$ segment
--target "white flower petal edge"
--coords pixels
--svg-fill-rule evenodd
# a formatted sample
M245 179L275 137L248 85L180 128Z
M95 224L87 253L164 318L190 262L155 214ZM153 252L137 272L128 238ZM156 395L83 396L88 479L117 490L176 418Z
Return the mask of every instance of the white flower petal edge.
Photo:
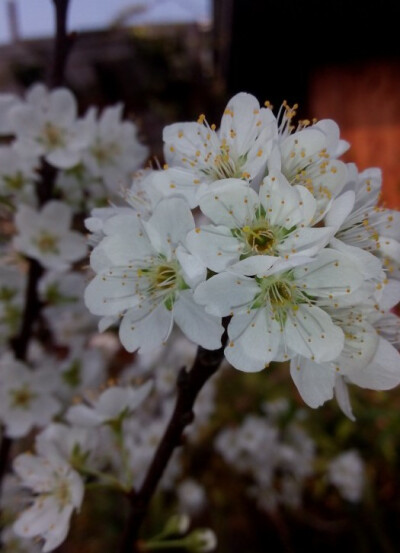
M302 398L310 407L315 408L319 407L327 401L333 398L335 381L335 372L332 366L328 363L322 364L314 362L308 359L294 357L291 362L290 367L290 372L293 380Z

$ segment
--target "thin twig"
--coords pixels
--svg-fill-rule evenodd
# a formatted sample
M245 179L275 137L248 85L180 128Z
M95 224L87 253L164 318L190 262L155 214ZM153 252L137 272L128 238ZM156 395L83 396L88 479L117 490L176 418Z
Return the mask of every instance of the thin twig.
M222 339L222 348L212 351L199 347L193 367L189 372L184 368L180 372L177 383L177 398L174 410L164 435L157 449L144 481L138 492L133 491L130 493L131 511L127 521L120 553L135 553L139 551L137 543L139 531L147 511L151 499L171 457L176 447L181 446L183 431L194 419L193 408L197 397L204 385L217 371L224 357L224 348L227 338L226 330Z

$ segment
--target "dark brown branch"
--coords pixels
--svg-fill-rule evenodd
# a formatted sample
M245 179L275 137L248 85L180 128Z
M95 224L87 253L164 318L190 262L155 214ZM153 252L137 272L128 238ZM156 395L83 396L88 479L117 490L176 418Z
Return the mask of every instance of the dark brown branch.
M55 36L53 60L51 68L51 73L49 81L50 86L54 88L62 85L65 77L65 71L67 60L73 41L72 35L67 35L67 16L69 4L69 0L52 0L54 5L56 35Z
M29 268L24 310L22 318L22 322L19 334L12 341L12 347L16 358L22 361L26 359L27 350L32 333L34 324L38 317L40 309L40 303L37 292L38 282L43 273L43 270L40 264L34 259L29 259Z
M177 398L175 408L163 437L158 447L143 484L137 493L132 491L130 495L131 511L127 522L120 553L134 553L139 551L137 544L139 531L148 508L149 503L154 493L168 463L176 447L181 446L183 431L194 419L193 409L196 398L206 382L213 376L218 369L224 357L224 348L227 338L225 331L222 341L223 346L219 350L211 351L199 347L193 367L189 372L184 368L180 372L177 383Z

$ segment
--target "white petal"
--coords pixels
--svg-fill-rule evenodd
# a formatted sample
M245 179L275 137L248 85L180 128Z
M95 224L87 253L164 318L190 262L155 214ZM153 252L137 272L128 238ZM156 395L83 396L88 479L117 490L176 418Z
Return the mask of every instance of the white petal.
M112 315L117 315L139 304L141 299L129 285L129 280L122 279L120 273L118 278L111 275L108 272L103 275L99 274L90 282L85 291L84 296L85 304L92 314L105 316ZM128 285L122 285L125 281Z
M152 389L153 384L150 380L144 384L135 388L133 387L126 388L116 387L112 387L103 392L96 403L95 408L101 414L108 420L118 417L121 413L127 409L132 413L147 398Z
M304 228L299 228L292 232L283 242L279 247L279 252L282 256L285 252L289 255L300 254L304 256L315 256L320 250L326 246L333 234L333 229L329 227L317 228L306 227Z
M49 528L43 536L45 540L43 548L43 553L46 553L52 551L58 547L66 538L68 534L70 524L70 520L72 513L72 506L68 505L62 509L62 511L58 513L58 518L56 526L50 525Z
M294 187L298 192L301 198L302 204L301 206L303 214L303 222L305 226L312 224L317 207L317 203L314 197L311 193L305 186L299 185L294 185Z
M258 194L243 180L231 178L233 179L223 179L210 186L210 192L200 198L199 205L203 213L213 221L216 225L223 225L231 229L239 228L253 221L256 209L259 204Z
M167 197L172 195L176 196L177 195L184 197L192 209L198 205L197 196L201 183L200 179L195 177L193 172L194 171L179 167L172 167L168 169L160 171L154 171L150 181L151 186L164 197Z
M183 247L179 246L176 251L176 255L181 267L182 271L183 277L187 285L193 288L206 279L207 272L206 267L198 258L191 254L186 250Z
M181 291L178 299L175 303L173 308L174 320L186 336L195 343L209 350L214 350L221 347L221 337L224 330L222 326L220 318L215 317L206 313L203 307L195 303L193 299L193 292L189 290Z
M303 357L296 357L291 360L290 369L292 378L303 400L312 408L317 408L327 401L333 398L333 394L335 379L335 374L334 370L329 363L317 363Z
M66 416L67 421L77 426L90 427L95 427L101 425L104 421L104 417L99 413L92 408L84 405L74 405L68 409Z
M77 112L77 106L75 98L69 90L65 88L60 88L52 91L49 97L49 109L48 114L50 118L60 124L66 124L68 125L76 120Z
M248 307L249 303L253 301L256 295L260 290L254 279L229 273L221 273L200 284L196 289L194 295L195 302L205 306L208 313L219 316L225 316L231 314L232 310L246 311Z
M42 209L41 213L41 217L45 220L49 230L57 229L58 231L65 230L65 231L70 229L72 217L72 212L69 206L63 202L53 200L46 203Z
M208 129L203 125L199 123L189 122L177 123L166 126L163 131L164 151L166 162L172 166L177 165L182 165L182 159L188 158L191 161L197 159L196 153L199 151L203 159L207 153L207 149L204 147L205 139L204 134L208 134Z
M167 340L172 329L173 321L172 312L166 309L163 303L161 303L155 307L150 309L150 306L145 306L141 309L136 308L128 310L123 319L120 326L119 335L122 344L128 351L132 352L139 349L139 353L145 353L162 345Z
M355 193L350 190L345 192L336 198L332 203L325 217L325 224L328 226L333 227L337 230L340 228L348 216L351 212L353 208L355 200Z
M11 108L9 115L10 124L13 132L18 135L20 134L23 136L25 132L30 136L38 134L41 127L41 118L39 113L29 105L21 104Z
M78 261L87 255L87 243L85 237L81 233L74 231L69 231L66 235L62 236L58 244L60 257L64 260L70 262Z
M22 537L32 537L45 534L49 531L51 527L55 528L60 524L64 530L65 524L64 517L60 516L59 507L54 498L50 495L49 497L41 497L28 509L23 512L14 524L13 528L16 534ZM69 517L72 512L72 506L69 506L68 510L69 512L68 521L69 523Z
M42 458L31 454L25 453L26 454L21 454L16 457L13 463L13 469L27 487L32 488L36 493L50 492L52 484L52 479L51 475L52 471L52 467Z
M379 338L377 333L373 326L366 322L362 322L355 324L343 324L342 328L345 334L345 339L343 352L337 362L338 367L340 367L340 372L345 375L352 375L354 371L364 368L372 359L379 345Z
M264 178L259 191L260 200L265 209L268 220L271 225L278 225L288 229L303 222L302 199L297 189L291 186L284 175L275 170L271 170L268 176Z
M195 229L188 234L187 239L187 246L193 253L201 259L205 266L216 272L220 272L239 259L242 248L241 243L233 236L228 228L223 226L206 225Z
M298 267L295 270L296 284L311 295L326 298L349 294L359 288L363 282L363 276L360 274L358 266L351 258L330 248L326 248L320 251L316 259L310 264Z
M269 271L273 266L279 262L279 258L273 256L261 255L254 255L237 262L230 266L230 271L237 273L241 275L246 275L250 276L255 275L262 275Z
M336 374L335 379L335 396L340 408L343 412L350 420L355 421L355 417L352 410L348 389L345 380L342 376Z
M344 335L342 330L338 326L334 325L330 316L324 311L318 307L313 305L299 304L297 311L291 310L287 311L287 319L284 330L287 346L294 352L317 362L330 361L340 354L344 345Z
M149 220L143 223L150 240L155 250L169 257L174 246L185 243L187 234L194 228L194 220L188 204L183 198L169 198L160 201L154 210L153 214Z
M235 150L235 154L239 156L247 153L251 147L260 131L259 126L257 126L257 122L262 120L260 116L260 106L258 100L250 94L242 92L235 95L226 106L224 114L221 120L220 133L221 138L225 138L228 143L232 143ZM234 138L231 137L234 133Z
M396 261L400 260L400 242L392 238L384 236L380 236L379 243L382 254Z
M365 280L382 280L384 277L382 262L378 257L369 252L358 247L347 244L342 241L335 238L332 238L330 242L331 247L338 251L342 252L352 259L357 267L360 274L362 274Z
M360 387L375 390L385 390L392 389L400 383L400 353L386 340L380 337L378 346L375 354L371 362L368 366L353 372L348 375L349 380Z
M46 156L46 160L52 165L57 168L62 169L69 169L75 166L80 162L81 158L81 153L65 148L61 149L57 149L48 153Z
M233 316L228 327L229 343L225 350L225 357L233 366L239 370L246 372L256 372L265 368L274 358L280 343L281 334L279 324L269 316L265 309L254 309L249 312Z
M139 224L135 226L135 232L124 234L115 234L105 237L95 249L103 250L103 255L109 260L112 265L129 265L141 260L155 253L148 238ZM133 230L133 224L130 228Z
M400 301L400 281L393 279L389 279L384 286L382 296L379 301L379 307L384 311L388 311L397 305Z

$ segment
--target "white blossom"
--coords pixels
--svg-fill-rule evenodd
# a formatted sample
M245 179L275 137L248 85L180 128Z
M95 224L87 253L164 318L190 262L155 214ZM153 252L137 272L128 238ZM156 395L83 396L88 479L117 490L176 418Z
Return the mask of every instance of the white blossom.
M149 221L144 221L134 213L130 216L117 216L105 222L104 230L107 235L92 252L91 266L98 273L86 289L85 302L92 313L105 317L101 329L121 317L119 334L121 342L128 351L146 352L159 346L167 340L175 321L181 329L192 341L209 349L218 349L223 329L218 318L206 314L193 300L193 288L206 278L206 268L189 253L185 247L187 233L194 228L194 220L186 202L180 198L169 198L158 203Z
M195 293L195 300L204 305L209 312L223 316L233 315L228 328L229 342L225 352L226 359L236 368L248 372L261 370L273 360L286 360L297 354L318 362L333 359L343 350L344 336L342 330L333 322L331 317L323 307L319 307L319 300L332 302L337 297L349 294L361 285L362 280L350 258L326 247L318 255L314 261L278 272L272 264L271 270L260 271L257 277L244 276L230 272L222 272L199 285ZM258 272L255 266L248 271L252 273ZM253 256L250 261L258 257Z
M16 148L12 146L0 146L0 198L9 199L15 202L22 202L34 205L36 200L34 186L38 176L36 172L38 165L38 161L37 157L21 152Z
M55 382L53 373L46 369L31 370L23 363L5 355L0 362L0 417L5 427L5 434L12 438L18 438L24 436L35 426L45 426L60 409L60 403L54 396Z
M78 405L70 407L67 413L67 420L70 422L79 426L98 426L104 424L111 424L119 421L130 414L139 407L149 394L152 388L152 382L150 381L138 387L130 387L124 388L116 386L111 387L101 393L97 399L89 400L90 405Z
M197 515L205 506L207 501L205 489L196 481L191 478L186 478L177 486L177 493L179 505L181 511L190 515Z
M83 499L84 491L83 483L78 473L71 468L67 463L62 461L57 457L43 457L30 454L22 454L15 459L13 464L14 470L21 480L22 485L32 490L33 496L33 503L28 509L24 510L14 524L13 529L17 535L26 538L41 537L44 541L42 552L46 553L53 550L63 542L68 534L71 516L74 510L79 510Z
M87 146L90 136L83 122L77 119L77 106L75 98L68 89L60 88L50 91L42 84L36 84L27 92L25 101L11 108L9 114L10 126L17 139L16 144L19 149L37 156L45 156L46 161L55 167L62 169L73 167L80 161L82 154L82 149Z
M258 194L243 181L236 179L227 179L214 184L210 188L210 192L200 198L199 204L203 213L212 220L214 224L200 227L188 235L188 244L191 249L213 271L219 272L229 267L233 270L241 272L253 265L255 273L262 272L262 267L268 268L279 260L287 262L293 259L295 264L299 258L303 260L313 256L327 244L333 233L333 228L310 228L309 225L315 211L316 203L312 195L302 186L291 187L283 175L271 173L263 181Z
M46 268L60 270L68 269L72 263L82 258L86 253L87 249L84 236L77 232L70 230L72 214L70 208L60 201L53 200L46 203L40 211L36 211L30 207L25 205L20 206L15 217L15 222L18 232L13 241L13 245L16 250L38 261Z
M148 154L148 149L138 140L138 129L134 123L121 120L123 106L120 104L106 108L98 119L96 110L92 107L85 117L85 123L90 135L90 142L88 148L84 150L82 163L91 176L103 181L108 192L114 192L122 186L127 186L130 181L134 171L138 169L145 160Z
M197 206L197 194L201 185L207 185L217 180L229 178L238 178L250 182L256 182L263 174L272 145L278 131L275 118L269 108L260 108L259 102L251 94L239 93L230 100L224 111L218 132L215 125L209 125L202 114L196 123L176 123L165 127L163 134L165 158L169 167L160 176L156 186L166 195L178 193L184 195L192 207Z
M327 475L328 481L336 487L343 498L351 502L356 503L361 501L364 489L365 475L364 463L358 452L354 450L349 450L340 454L329 463Z

